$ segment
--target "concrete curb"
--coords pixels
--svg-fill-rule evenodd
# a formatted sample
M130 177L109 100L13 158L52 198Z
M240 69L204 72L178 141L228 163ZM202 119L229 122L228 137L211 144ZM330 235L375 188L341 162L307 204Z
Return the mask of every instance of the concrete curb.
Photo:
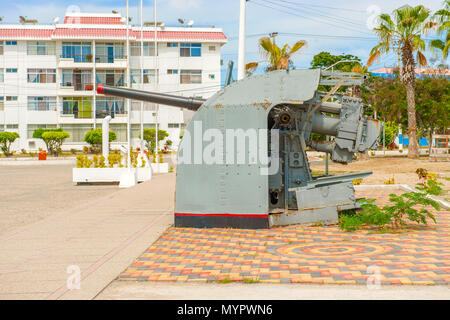
M76 159L47 160L39 160L31 159L23 160L25 159L15 160L17 159L11 160L7 160L1 159L0 164L0 166L23 166L44 165L67 165L74 164L76 163Z
M381 189L379 188L386 189L399 189L406 192L422 192L409 185L403 184L393 184L391 185L355 185L355 190L366 190ZM427 195L427 198L431 199L437 202L443 207L446 209L450 209L450 203L447 201L439 197L431 195Z

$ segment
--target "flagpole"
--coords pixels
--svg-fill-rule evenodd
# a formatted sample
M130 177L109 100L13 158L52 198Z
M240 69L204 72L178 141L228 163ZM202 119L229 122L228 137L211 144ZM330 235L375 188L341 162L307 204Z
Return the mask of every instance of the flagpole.
M157 92L158 84L158 74L159 72L157 64L158 64L158 60L157 33L157 0L154 0L154 36L155 58L155 87ZM158 153L158 118L159 106L157 103L156 107L155 128L155 157L157 157Z
M130 69L130 51L129 44L130 46L129 39L129 0L127 0L126 3L126 26L127 30L126 35L127 59L127 79L128 87L131 88ZM128 110L127 119L127 129L128 151L128 155L127 164L130 171L131 171L131 127L130 129L131 113L130 101L131 100L127 99L127 112Z
M140 66L141 70L140 71L142 75L142 79L141 83L142 89L144 89L144 85L143 64L143 60L144 54L143 56L144 42L143 37L144 33L143 28L143 0L141 0L140 3L140 10L141 30L141 55ZM140 143L141 147L141 152L143 155L144 149L144 130L143 117L144 111L144 102L141 102L140 127L140 135L141 139Z

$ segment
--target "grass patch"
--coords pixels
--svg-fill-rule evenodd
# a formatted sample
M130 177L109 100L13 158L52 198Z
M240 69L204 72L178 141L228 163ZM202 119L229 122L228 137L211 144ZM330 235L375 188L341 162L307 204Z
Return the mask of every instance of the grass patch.
M243 280L242 281L247 284L252 284L261 282L258 280L260 279L255 278L243 278Z
M227 278L223 279L216 281L221 284L226 284L232 282L232 280Z

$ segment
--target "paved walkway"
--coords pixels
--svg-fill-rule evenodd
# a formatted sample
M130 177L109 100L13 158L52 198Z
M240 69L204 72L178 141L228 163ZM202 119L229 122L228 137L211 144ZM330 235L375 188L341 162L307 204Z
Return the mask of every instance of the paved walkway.
M173 221L173 213L175 174L165 175L155 175L152 180L130 189L119 189L111 194L91 202L81 199L83 205L49 217L0 238L0 299L90 299L94 297L123 271L140 254L164 232ZM81 272L80 289L68 290L67 280L75 278L78 267Z
M120 275L119 280L217 282L240 281L244 282L346 284L366 284L369 275L374 284L378 278L382 286L387 284L446 285L450 284L450 212L442 210L436 214L437 225L432 224L426 227L418 227L401 234L379 234L364 230L353 233L347 233L339 230L337 226L325 226L317 227L295 226L264 230L206 229L171 228L155 243L150 247L124 272ZM378 204L385 205L392 190L380 189L376 191L365 190L356 192L358 196L378 199Z

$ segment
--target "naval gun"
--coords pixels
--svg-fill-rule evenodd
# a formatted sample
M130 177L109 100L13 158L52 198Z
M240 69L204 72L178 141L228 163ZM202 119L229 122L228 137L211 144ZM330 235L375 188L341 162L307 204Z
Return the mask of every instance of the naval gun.
M307 156L307 149L322 151L330 155L333 162L346 163L353 161L356 153L377 148L382 124L364 115L362 100L338 92L339 87L362 85L365 77L355 73L339 73L320 70L280 70L252 76L224 87L207 100L122 88L99 86L98 93L190 109L196 112L186 128L179 147L176 183L176 202L174 216L176 227L212 228L217 227L255 229L294 224L315 223L332 224L338 222L338 212L358 207L352 180L369 176L371 171L339 175L313 176ZM331 141L315 141L311 138L313 133L331 136ZM320 92L319 85L333 88L327 92Z

